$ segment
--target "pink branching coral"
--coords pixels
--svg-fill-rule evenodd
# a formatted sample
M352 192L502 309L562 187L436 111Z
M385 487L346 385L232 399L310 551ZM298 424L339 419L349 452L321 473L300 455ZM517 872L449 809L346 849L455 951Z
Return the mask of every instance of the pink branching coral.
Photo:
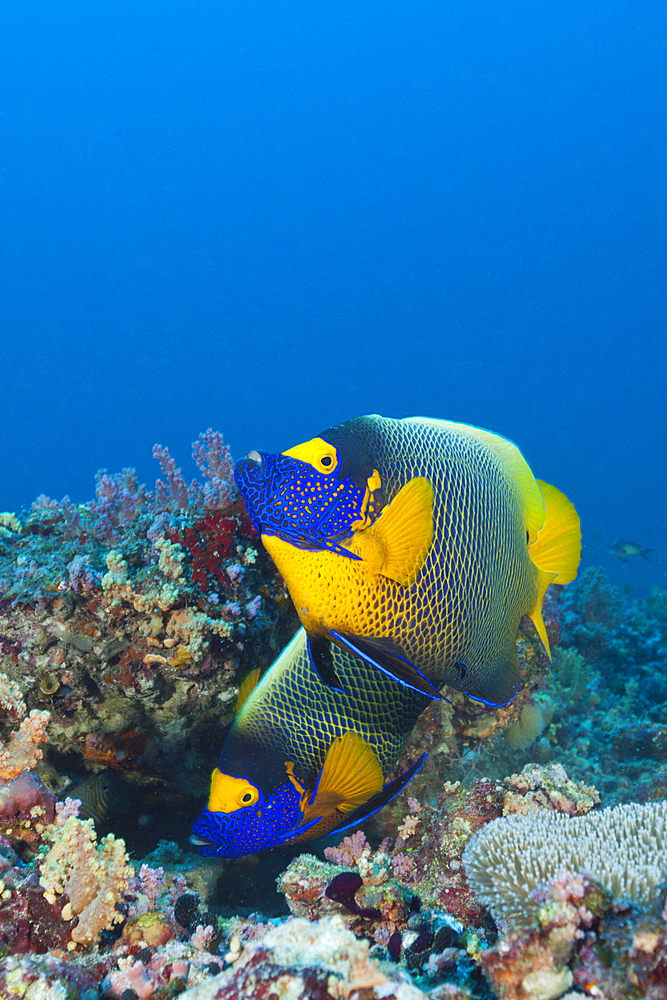
M68 919L76 915L80 919L71 934L73 944L93 944L101 931L124 919L115 906L128 886L133 870L129 865L124 842L110 834L97 846L93 820L83 821L70 815L63 826L54 828L51 835L53 843L41 864L40 883L44 889L46 901L54 902L57 894L65 893L70 901L63 909L63 918Z
M329 847L324 849L325 858L330 862L348 867L352 867L356 866L361 857L365 854L370 856L370 847L362 830L358 830L354 834L345 837L341 843L335 847Z
M46 740L46 727L50 719L50 712L34 709L25 718L26 708L19 687L4 674L0 674L0 708L6 712L8 717L14 721L22 720L18 730L12 733L8 742L4 747L0 747L0 778L6 781L14 777L24 770L30 770L43 755L38 746Z
M56 813L55 822L57 826L64 826L65 823L71 816L78 817L78 813L82 803L80 799L73 799L69 796L63 801L56 802Z
M159 461L162 471L166 478L166 482L162 480L157 480L155 494L158 508L164 510L175 508L185 510L189 504L188 489L181 469L176 466L175 461L169 452L168 448L156 443L153 449L153 457Z
M413 859L406 854L398 854L393 856L391 861L395 877L401 881L410 881L414 876L415 872Z
M223 435L210 429L199 435L199 439L192 446L192 456L203 475L211 481L204 483L203 492L204 506L208 509L215 509L226 508L230 503L234 495L233 474L233 461L229 447L223 443Z

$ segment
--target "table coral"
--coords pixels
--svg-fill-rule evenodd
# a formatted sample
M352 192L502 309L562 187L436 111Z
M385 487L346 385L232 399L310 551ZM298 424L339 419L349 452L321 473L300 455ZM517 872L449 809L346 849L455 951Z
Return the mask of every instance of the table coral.
M565 869L574 875L586 871L618 900L629 900L640 906L653 906L667 878L667 802L644 805L627 805L574 817L544 810L524 815L512 815L488 823L468 842L463 858L468 881L479 899L490 908L494 916L508 921L514 926L529 926L534 919L536 903L530 894L536 887L551 882L560 870Z

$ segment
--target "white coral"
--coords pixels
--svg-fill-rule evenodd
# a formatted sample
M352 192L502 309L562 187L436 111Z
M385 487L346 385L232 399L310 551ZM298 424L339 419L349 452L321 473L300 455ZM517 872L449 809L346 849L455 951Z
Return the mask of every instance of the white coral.
M547 885L563 868L575 874L586 871L616 899L629 901L641 907L654 906L667 878L667 801L642 805L632 803L574 818L544 810L528 815L514 815L492 821L483 827L470 841L463 856L468 882L474 892L496 918L502 918L517 927L531 922L536 909L528 895L539 885Z

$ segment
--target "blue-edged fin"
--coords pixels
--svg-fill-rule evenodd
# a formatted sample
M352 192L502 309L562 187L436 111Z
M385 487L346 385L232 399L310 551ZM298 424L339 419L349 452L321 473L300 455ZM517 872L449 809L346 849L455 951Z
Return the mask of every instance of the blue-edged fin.
M424 477L413 477L399 492L370 527L356 532L349 544L350 549L362 558L370 573L383 575L404 586L409 586L421 570L433 540L433 488L431 482Z
M246 674L239 688L235 706L235 715L239 714L243 706L251 694L257 686L259 682L261 674L260 668L256 668Z
M499 653L494 662L485 664L483 672L475 671L479 678L477 684L471 683L468 688L463 683L460 688L473 699L493 707L501 707L510 703L515 696L520 686L521 679L516 650L516 645L514 640L510 647Z
M344 825L337 826L329 832L339 833L358 825L376 813L395 798L407 785L423 766L427 754L423 754L419 760L406 772L384 786L382 790L352 814L346 817Z
M550 583L569 584L576 578L581 556L581 532L580 519L575 507L565 495L555 487L538 479L545 506L544 522L535 539L529 547L530 558L539 571L539 582L537 598L530 616L550 657L550 649L542 614L542 604L544 595Z
M441 700L441 694L426 677L404 655L400 648L389 639L362 637L346 632L332 629L330 633L332 638L340 647L349 651L392 678L403 686L419 692L432 699Z

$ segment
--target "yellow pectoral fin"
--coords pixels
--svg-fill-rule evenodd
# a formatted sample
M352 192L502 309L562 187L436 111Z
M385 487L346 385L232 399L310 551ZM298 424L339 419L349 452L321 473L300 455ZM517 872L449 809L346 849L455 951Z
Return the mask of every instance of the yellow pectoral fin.
M384 783L382 771L378 760L371 746L361 736L349 730L344 736L334 739L328 751L321 771L313 802L304 801L304 820L318 815L327 816L335 809L344 814L351 812L366 802L383 788Z
M367 561L372 572L377 572L405 586L413 582L423 565L433 539L433 488L429 480L423 477L415 477L406 484L383 511L373 526L355 535L350 548Z
M568 498L554 486L538 480L545 504L545 514L544 523L537 535L536 539L529 548L529 554L532 561L540 570L554 575L553 582L561 585L571 583L576 577L581 555L581 529L579 516L574 506Z

